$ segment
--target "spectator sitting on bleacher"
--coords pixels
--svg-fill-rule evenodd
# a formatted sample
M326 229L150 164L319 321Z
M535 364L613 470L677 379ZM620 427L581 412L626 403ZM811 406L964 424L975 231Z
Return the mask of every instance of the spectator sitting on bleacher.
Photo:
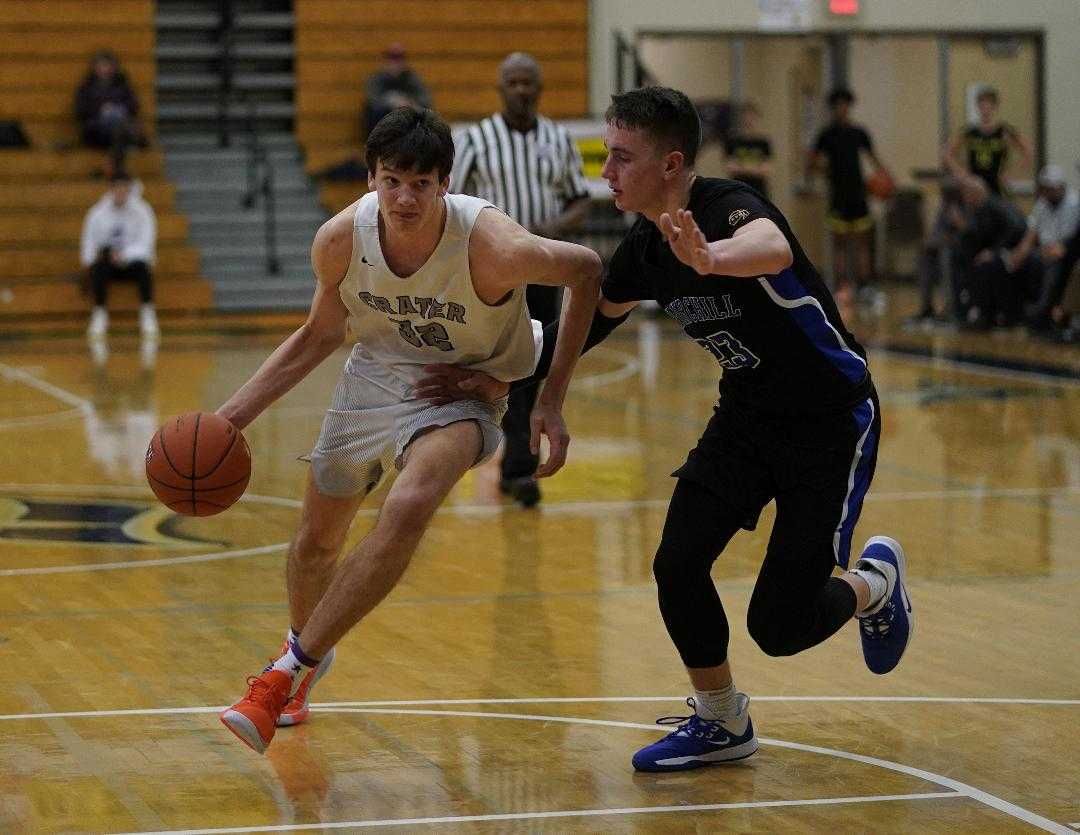
M992 194L983 179L967 174L961 179L962 197L965 211L954 205L947 209L949 223L958 233L964 273L961 277L959 299L965 322L976 329L986 329L994 325L1010 325L1018 321L1022 294L1007 269L1005 260L1026 235L1027 221L1018 208L998 195Z
M962 189L958 180L948 177L942 181L940 192L941 203L933 227L924 242L919 255L918 270L920 293L920 311L908 322L913 325L928 324L938 320L939 316L935 309L934 300L935 287L940 284L944 286L948 298L943 307L943 312L958 312L961 306L956 296L964 270L963 258L959 246L959 232L952 222L952 218L963 215Z
M1027 234L1012 254L1011 272L1022 271L1026 264L1033 264L1041 276L1037 300L1026 310L1029 323L1037 329L1047 329L1053 325L1052 314L1060 305L1073 263L1065 257L1080 227L1080 192L1068 185L1060 165L1046 165L1038 176L1038 198L1029 217Z
M397 107L406 106L428 108L432 107L430 93L415 72L408 66L404 46L394 42L384 52L385 63L382 68L370 76L365 83L365 101L361 119L362 136L366 137L379 120Z
M94 55L88 72L77 91L75 99L75 110L82 142L89 147L109 150L114 171L120 170L128 148L132 146L144 147L148 144L144 133L136 118L139 111L138 101L115 56L104 50Z
M81 264L89 270L94 303L87 334L92 339L103 339L108 329L107 297L109 281L128 280L137 282L141 302L139 322L141 335L146 339L157 339L158 328L153 300L151 268L155 259L156 235L156 222L153 210L141 196L141 184L133 181L125 172L113 173L109 190L89 211L84 220L81 238Z

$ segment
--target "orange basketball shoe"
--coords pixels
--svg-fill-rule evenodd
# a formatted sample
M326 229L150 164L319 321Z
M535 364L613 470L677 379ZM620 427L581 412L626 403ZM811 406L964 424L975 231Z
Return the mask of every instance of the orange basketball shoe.
M258 676L249 677L247 681L249 688L246 697L220 714L221 722L248 746L261 754L265 751L274 736L276 723L289 698L292 682L291 676L284 672L271 669Z
M334 660L335 650L332 648L317 666L308 672L301 684L282 712L276 723L278 727L297 725L302 723L310 716L309 704L310 694L315 685L329 670Z

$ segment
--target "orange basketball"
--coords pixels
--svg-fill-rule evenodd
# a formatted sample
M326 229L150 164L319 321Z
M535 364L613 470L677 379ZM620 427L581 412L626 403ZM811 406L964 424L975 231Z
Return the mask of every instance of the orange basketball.
M870 174L866 182L868 191L876 198L880 200L888 200L894 196L896 189L895 183L887 173L881 170L877 170Z
M236 502L245 491L251 472L251 460L248 446L241 432L226 419L212 413L194 412L172 418L155 433L147 450L145 463L147 479L151 488L160 501L176 513L193 516L210 516L222 512Z

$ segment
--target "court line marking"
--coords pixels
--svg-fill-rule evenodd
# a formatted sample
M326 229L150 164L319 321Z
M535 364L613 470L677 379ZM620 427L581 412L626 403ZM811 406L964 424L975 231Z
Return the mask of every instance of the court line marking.
M278 543L269 545L204 554L145 560L63 566L28 567L15 569L0 569L0 576L20 576L119 570L132 568L165 566L209 562L235 558L254 556L286 551L289 547L289 543Z
M85 415L95 409L91 402L60 387L43 380L24 370L0 362L0 375L8 380L26 385L74 408L60 412L52 412L0 420L0 429L18 428L32 423L36 425L44 421L52 421L70 418L75 415Z
M106 563L0 569L0 577L118 570L208 562L268 554L286 550L288 542L270 545L197 555ZM1008 498L1012 497L1065 496L1080 493L1080 486L1069 485L1062 487L969 488L918 491L871 492L863 501L911 501L952 498ZM538 509L543 515L582 514L607 514L643 508L666 508L669 503L669 499L632 499L616 501L544 503ZM126 485L94 485L26 484L0 482L0 491L97 493L103 490L149 499L148 489ZM468 517L481 517L498 515L516 510L501 503L478 505L444 505L436 513ZM289 498L247 493L239 500L296 509L302 506L302 501ZM360 508L357 516L372 517L379 513L379 508Z
M0 577L107 571L144 567L156 567L209 562L235 558L257 556L285 551L289 546L288 541L261 546L192 555L143 560L120 561L107 563L28 567L12 569L0 569ZM126 485L24 485L7 483L0 485L0 491L12 492L20 490L46 492L94 493L105 491L148 498L147 490ZM254 503L299 508L302 504L297 500L254 494L245 494L240 500Z
M840 750L769 738L759 738L760 744L849 760L904 774L936 784L1031 825L1053 833L1070 833L1068 828L1024 808L963 782L914 767L882 759ZM407 710L398 708L338 708L333 711L381 715L442 716L491 719L507 719L647 730L656 732L656 725L612 720L532 714L495 713L476 711ZM314 829L403 825L402 821L381 820L309 825L303 828ZM171 835L202 833L212 834L238 832L265 831L267 827L191 830L175 830ZM195 708L175 712L213 712L221 708ZM413 823L440 822L432 819L421 819ZM107 715L113 712L101 712L95 715Z
M228 835L232 833L271 832L420 825L447 823L507 821L661 813L716 811L720 810L867 803L908 800L969 798L962 794L952 791L894 795L873 795L858 797L815 798L800 800L784 800L665 806L531 812L353 821L186 830L168 830L152 832L128 833L123 835Z
M685 702L685 695L668 695L662 696L558 697L401 700L350 701L310 703L310 708L316 712L333 712L356 708L412 707L447 705L503 705L550 704ZM998 697L896 696L803 696L787 695L765 696L752 696L754 702L869 702L1010 705L1057 706L1080 706L1080 699L1053 699ZM223 711L228 705L213 706L146 708L36 713L0 714L0 721L37 720L57 718L98 718L184 714L207 714Z
M871 357L878 356L892 360L903 360L919 365L930 366L940 370L942 366L952 367L970 373L1028 382L1038 381L1068 388L1080 386L1080 382L1077 378L1064 376L1060 377L1036 371L1028 371L1017 369L1008 369L991 365L939 356L930 357L909 353L901 349L875 346L867 350Z
M44 413L15 418L0 419L0 430L16 429L28 426L36 428L49 424L82 416L86 413L84 409L77 408L67 410Z
M1044 830L1057 833L1070 831L1063 826L1015 804L965 783L931 772L886 760L839 750L768 738L759 738L761 744L835 757L871 765L916 777L950 789L990 807ZM395 715L449 716L471 718L494 718L640 729L655 731L656 725L576 717L564 717L539 714L510 714L473 711L405 710L398 708L352 708L341 707L321 710L320 712L344 712ZM211 713L219 711L224 707L161 709L59 713L51 716L73 718L77 716L97 717L140 714L145 715L168 713ZM339 828L350 825L357 826L400 825L399 821L375 821L311 827L305 828ZM241 829L193 830L185 831L215 833L258 831L264 827ZM44 718L44 715L8 715L0 719L27 718ZM657 697L663 700L676 697ZM786 697L770 697L776 700Z
M0 375L10 380L21 382L62 402L83 410L93 410L93 403L73 393L39 378L22 369L0 362Z

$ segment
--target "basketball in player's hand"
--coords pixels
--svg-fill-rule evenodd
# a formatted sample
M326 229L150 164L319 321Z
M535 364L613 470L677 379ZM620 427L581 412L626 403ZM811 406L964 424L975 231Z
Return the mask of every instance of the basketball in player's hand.
M896 188L895 183L889 174L882 170L875 170L867 179L866 183L868 191L876 198L880 200L890 200L895 194Z
M245 491L251 472L251 459L247 443L240 431L226 419L214 413L194 412L174 417L165 423L152 438L146 454L146 475L151 488L159 500L176 513L193 516L210 516L222 512L236 502Z

